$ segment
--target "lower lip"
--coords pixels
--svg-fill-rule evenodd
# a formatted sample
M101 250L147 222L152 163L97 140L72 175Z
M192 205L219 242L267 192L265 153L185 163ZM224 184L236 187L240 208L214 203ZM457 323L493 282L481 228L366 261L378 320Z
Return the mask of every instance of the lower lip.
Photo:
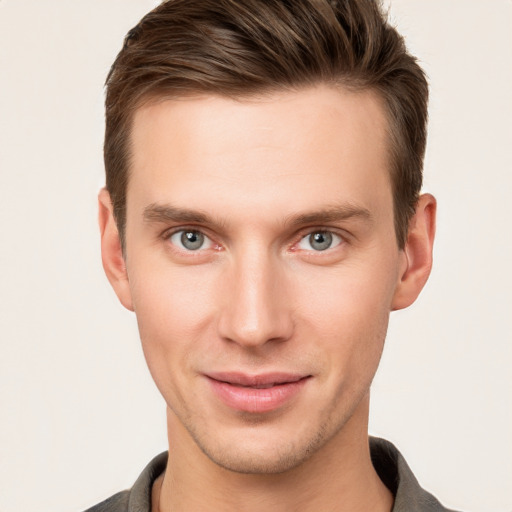
M262 389L239 386L209 378L208 379L217 397L226 405L236 410L253 413L259 413L270 412L283 406L293 399L301 390L309 379L308 376L295 382L285 383Z

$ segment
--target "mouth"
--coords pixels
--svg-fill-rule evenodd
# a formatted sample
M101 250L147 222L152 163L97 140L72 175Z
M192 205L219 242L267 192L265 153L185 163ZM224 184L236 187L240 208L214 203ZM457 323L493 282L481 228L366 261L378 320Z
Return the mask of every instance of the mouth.
M245 412L258 413L269 412L280 408L289 403L298 396L312 376L287 373L271 373L256 375L251 375L234 372L232 373L210 373L206 375L215 396L225 405L232 409Z

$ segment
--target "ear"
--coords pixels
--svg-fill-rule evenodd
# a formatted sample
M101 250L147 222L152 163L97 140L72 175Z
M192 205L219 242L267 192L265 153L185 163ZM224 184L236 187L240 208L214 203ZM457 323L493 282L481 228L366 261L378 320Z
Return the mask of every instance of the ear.
M113 213L113 208L109 193L105 188L100 190L98 197L99 213L98 215L101 239L101 250L103 267L108 279L120 301L127 309L134 311L133 307L128 277L119 234Z
M430 194L422 194L418 201L415 214L410 222L406 244L403 250L403 264L392 303L392 310L397 310L405 308L412 304L416 299L423 288L430 274L432 266L432 256L436 219L436 199Z

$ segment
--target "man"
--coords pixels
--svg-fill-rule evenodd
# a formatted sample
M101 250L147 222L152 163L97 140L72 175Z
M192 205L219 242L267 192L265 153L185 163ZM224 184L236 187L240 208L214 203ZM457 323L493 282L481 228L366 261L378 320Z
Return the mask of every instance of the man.
M404 46L402 38L385 21L376 3L370 0L168 0L151 12L129 34L107 80L105 155L107 186L99 195L103 266L122 304L136 313L144 352L154 380L167 403L168 452L151 461L131 490L117 494L89 511L392 511L441 511L446 509L420 486L394 445L368 437L369 388L381 355L390 312L409 306L421 292L431 270L436 202L429 194L420 195L422 162L425 148L428 91L424 74Z

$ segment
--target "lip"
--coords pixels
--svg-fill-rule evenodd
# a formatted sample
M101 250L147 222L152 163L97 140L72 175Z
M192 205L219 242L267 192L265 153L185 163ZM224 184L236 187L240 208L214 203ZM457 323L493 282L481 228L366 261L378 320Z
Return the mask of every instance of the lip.
M235 372L220 372L205 374L215 395L226 405L235 410L253 413L261 413L273 411L285 405L298 395L312 376L280 372L252 375Z

